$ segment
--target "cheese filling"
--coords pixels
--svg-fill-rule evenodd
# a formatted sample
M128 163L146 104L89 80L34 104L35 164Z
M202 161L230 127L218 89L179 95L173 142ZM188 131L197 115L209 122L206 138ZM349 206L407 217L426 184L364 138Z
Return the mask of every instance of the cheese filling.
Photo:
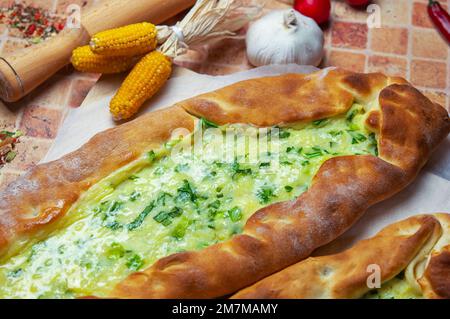
M395 277L388 281L382 284L380 288L371 291L364 295L363 299L419 299L423 298L422 294L418 293L408 282L404 277L402 273L399 276Z
M60 226L44 240L30 243L16 255L0 262L0 298L70 298L89 295L106 297L114 286L131 273L147 268L160 258L179 252L199 249L224 241L241 232L247 220L255 211L272 203L294 199L307 190L314 175L324 161L335 156L368 154L377 155L377 142L374 134L367 131L363 123L366 117L363 107L356 104L346 115L317 121L292 128L259 129L246 125L231 125L219 127L203 119L194 133L182 139L176 137L157 150L151 151L140 159L117 171L89 189L68 212ZM197 144L191 147L193 138L202 127L200 151L196 151Z

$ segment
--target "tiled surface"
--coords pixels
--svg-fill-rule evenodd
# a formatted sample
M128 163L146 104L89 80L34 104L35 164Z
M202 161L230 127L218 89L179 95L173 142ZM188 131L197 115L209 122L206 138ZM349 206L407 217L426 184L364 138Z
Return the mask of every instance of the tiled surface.
M373 0L380 10L381 28L368 28L366 21L370 14L363 10L357 10L347 5L344 0L334 0L333 4L332 21L325 29L326 45L326 56L321 66L338 66L361 72L382 72L392 75L405 77L425 93L428 97L450 109L448 94L450 90L450 52L449 47L434 29L426 11L427 0ZM77 73L67 66L39 89L20 102L6 105L0 104L0 129L21 129L27 134L18 146L18 156L14 161L0 170L0 189L38 162L47 152L67 111L72 107L78 107L97 79L97 75ZM245 56L245 30L234 39L228 39L208 46L204 46L178 59L179 64L200 73L217 74L227 74L251 68ZM7 30L6 26L0 25L0 50L2 54L14 52L27 44L16 32ZM60 14L64 14L68 5L74 3L87 6L94 2L108 0L26 0L26 2L53 10ZM289 7L276 0L269 0L267 10ZM0 0L0 6L4 6L13 0ZM450 0L440 0L444 6L450 6Z

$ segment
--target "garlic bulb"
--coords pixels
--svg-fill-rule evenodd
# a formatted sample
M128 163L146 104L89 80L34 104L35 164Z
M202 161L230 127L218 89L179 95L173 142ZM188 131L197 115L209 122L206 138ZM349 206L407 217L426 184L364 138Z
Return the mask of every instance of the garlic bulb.
M321 61L323 54L324 37L322 31L315 21L310 18L305 16L294 10L280 10L274 11L261 18L252 24L249 29L247 35L247 55L251 64L258 66L272 64L283 64L296 63L302 65L312 65L317 66Z

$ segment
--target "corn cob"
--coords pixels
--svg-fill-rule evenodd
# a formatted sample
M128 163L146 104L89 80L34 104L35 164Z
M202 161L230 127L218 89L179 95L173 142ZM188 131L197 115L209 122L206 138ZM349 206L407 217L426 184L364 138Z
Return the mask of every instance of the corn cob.
M158 51L152 51L139 61L125 80L110 104L110 110L115 120L120 120L127 119L136 114L143 103L157 93L161 87L165 84L171 73L172 69L172 63L170 59L162 53Z
M111 56L131 56L145 54L155 49L157 44L157 31L155 26L151 23L143 22L101 32L93 36L90 43L90 46L94 53Z
M89 46L83 46L79 47L72 52L72 56L71 61L75 69L76 69L82 72L109 74L120 73L129 70L136 63L137 59L132 57L111 57L99 55L92 52Z

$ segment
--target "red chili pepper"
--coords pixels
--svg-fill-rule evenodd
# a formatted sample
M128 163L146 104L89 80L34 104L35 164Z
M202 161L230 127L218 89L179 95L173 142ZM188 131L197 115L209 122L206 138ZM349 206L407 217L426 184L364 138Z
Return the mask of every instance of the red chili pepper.
M60 31L64 29L65 25L62 23L58 23L55 25L55 29L58 31Z
M443 8L438 1L433 0L429 0L428 8L428 12L431 18L435 25L446 39L450 44L450 17L447 11L443 9Z
M36 25L34 24L30 24L25 33L28 35L32 35L36 30Z
M331 5L330 0L296 0L294 3L294 9L295 9L304 15L309 17L315 20L319 24L326 23L329 19L330 15Z

